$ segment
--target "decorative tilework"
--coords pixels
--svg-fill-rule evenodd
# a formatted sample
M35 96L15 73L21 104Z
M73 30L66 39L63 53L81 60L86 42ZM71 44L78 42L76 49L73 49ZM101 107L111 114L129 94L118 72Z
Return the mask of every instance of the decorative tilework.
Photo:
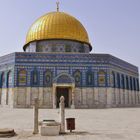
M75 54L77 53L71 54L67 53L67 54L45 53L36 53L16 52L18 53L14 53L1 57L0 58L0 73L4 72L5 74L5 81L3 87L7 87L7 81L8 75L7 75L10 69L13 69L13 76L12 81L14 82L13 86L20 86L18 82L18 73L21 69L25 69L27 72L26 78L27 82L24 86L30 87L31 86L46 86L44 83L44 72L49 69L52 73L52 80L49 86L53 85L52 84L53 79L55 79L58 75L62 73L66 73L70 75L74 78L74 74L76 70L80 70L80 76L76 78L77 82L79 77L80 77L80 83L76 86L87 87L98 87L98 73L101 69L102 70L106 73L105 79L105 84L99 85L101 86L112 87L114 82L115 86L116 87L123 88L128 88L131 86L129 85L135 86L131 88L134 89L139 90L139 84L138 69L137 67L115 57L107 54ZM36 77L38 82L38 83L34 85L33 83L33 79L32 72L35 68L38 72L38 76ZM87 72L90 71L93 73L93 84L89 84L88 81L90 81L90 77L87 77ZM114 71L115 75L115 79L114 79L113 83L111 82L112 76L111 72L109 71ZM120 86L117 78L116 73L119 73L120 77ZM127 81L126 76L128 77L128 83L129 87L123 86L125 87L122 86L124 82L126 84L123 85L127 85ZM122 73L124 76L124 81L123 83L122 76L121 78ZM131 83L130 77L132 77L132 85Z
M18 85L21 86L26 86L27 78L27 73L25 69L23 69L19 71L18 74Z

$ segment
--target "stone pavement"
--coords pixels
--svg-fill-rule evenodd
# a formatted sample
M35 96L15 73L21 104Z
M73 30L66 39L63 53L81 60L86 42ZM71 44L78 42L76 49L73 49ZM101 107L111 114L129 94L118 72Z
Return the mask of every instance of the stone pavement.
M0 128L14 128L17 134L17 136L12 138L0 138L0 140L33 140L140 140L140 108L125 108L103 109L74 109L76 110L70 109L66 109L66 117L75 117L76 119L76 129L73 134L68 133L65 135L47 137L45 136L43 137L39 135L41 134L36 135L32 135L33 127L33 109L16 109L0 108ZM58 109L42 109L40 110L39 111L39 119L40 121L44 119L53 119L58 120L59 118Z

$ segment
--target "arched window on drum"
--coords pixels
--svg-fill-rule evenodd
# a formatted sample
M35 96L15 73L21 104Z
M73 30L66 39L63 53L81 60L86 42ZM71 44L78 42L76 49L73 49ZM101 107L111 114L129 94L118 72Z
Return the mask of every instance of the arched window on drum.
M136 90L136 80L137 79L133 78L133 88L135 92Z
M120 88L121 88L121 84L120 75L121 74L117 73L117 87Z
M7 75L7 88L11 87L12 85L12 72L10 70Z
M86 77L86 82L88 86L93 86L93 78L94 80L93 72L88 71Z
M116 86L116 79L115 72L112 72L112 83L114 89Z
M50 70L46 70L46 72L44 74L44 85L47 86L51 86L52 82L52 72Z
M78 69L74 74L75 84L77 86L81 86L81 73Z
M139 91L139 81L138 77L136 81L137 85L137 91Z
M106 86L106 73L102 70L98 72L98 85L101 86Z
M39 85L39 74L37 70L38 69L34 69L32 72L32 81L31 81L33 86L35 86Z
M4 87L5 85L5 74L6 73L2 72L1 77L1 87Z
M127 75L126 78L126 89L129 90L129 79Z
M26 70L23 69L19 71L18 74L18 85L21 86L26 86L27 78L27 74Z
M125 79L123 73L121 76L121 81L122 89L125 89Z
M133 90L133 84L132 77L130 77L130 90Z

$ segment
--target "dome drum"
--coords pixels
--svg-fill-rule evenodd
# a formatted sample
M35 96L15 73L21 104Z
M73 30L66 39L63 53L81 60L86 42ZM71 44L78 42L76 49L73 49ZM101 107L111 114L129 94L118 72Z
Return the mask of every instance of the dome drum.
M28 44L25 49L26 52L46 52L51 53L55 52L60 53L88 53L90 52L90 48L88 44L83 43L69 40L58 40L54 39L56 40L49 40L35 41Z

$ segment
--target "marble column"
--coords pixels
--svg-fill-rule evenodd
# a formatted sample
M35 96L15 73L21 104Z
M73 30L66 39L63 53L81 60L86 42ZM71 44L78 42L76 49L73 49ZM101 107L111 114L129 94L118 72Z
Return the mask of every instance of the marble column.
M61 125L60 129L60 133L65 133L65 105L64 100L65 100L63 96L61 96L60 99L59 108L60 106L60 121Z
M72 89L72 101L71 108L74 109L75 108L74 95L74 88L75 88L73 84Z
M39 130L38 129L38 107L39 105L38 98L34 98L34 129L33 134L38 134Z
M53 84L53 109L56 109L56 86L57 85Z
M1 106L2 95L2 91L0 87L0 104Z
M31 89L32 88L28 87L26 89L26 106L29 107L31 106Z

